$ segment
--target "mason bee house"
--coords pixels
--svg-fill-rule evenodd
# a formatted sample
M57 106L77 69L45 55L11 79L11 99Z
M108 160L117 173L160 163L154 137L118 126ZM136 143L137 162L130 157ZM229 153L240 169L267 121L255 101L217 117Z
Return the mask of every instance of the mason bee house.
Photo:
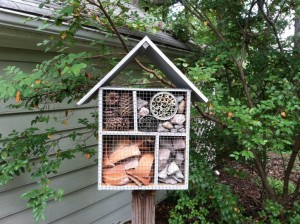
M99 88L99 154L99 164L103 164L99 170L99 189L186 189L188 178L188 151L189 135L188 137L189 124L190 90L174 89L142 89L108 88Z
M76 104L81 105L87 103L98 94L99 121L98 142L99 147L98 156L98 190L152 190L167 189L172 190L188 188L190 109L191 96L195 101L208 102L207 98L180 71L157 47L149 38L145 37L104 77ZM161 89L110 87L106 87L124 67L138 55L146 55L156 67L160 69L176 88L165 88Z

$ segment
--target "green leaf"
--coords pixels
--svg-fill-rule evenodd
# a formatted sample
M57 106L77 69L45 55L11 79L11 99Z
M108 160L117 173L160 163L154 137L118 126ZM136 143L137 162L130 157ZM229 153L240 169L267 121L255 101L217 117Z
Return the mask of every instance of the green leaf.
M75 64L71 67L71 71L76 75L79 75L82 69L86 68L88 66L84 63L79 63L81 64Z
M1 157L4 161L8 156L8 153L5 151L1 153Z
M70 15L74 10L74 6L73 5L69 5L67 6L62 9L61 9L60 13L66 15Z
M43 30L51 26L51 24L47 22L44 22L44 23L40 25L37 29L38 30Z

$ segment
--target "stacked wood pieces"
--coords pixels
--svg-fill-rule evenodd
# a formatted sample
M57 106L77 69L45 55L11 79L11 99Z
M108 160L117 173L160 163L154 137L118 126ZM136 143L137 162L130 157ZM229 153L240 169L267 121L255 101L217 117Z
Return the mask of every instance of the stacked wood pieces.
M104 129L112 131L125 131L130 129L133 125L132 125L133 107L132 97L131 93L123 91L106 91L108 92L104 92L104 96L103 119Z
M116 139L111 139L104 144L103 156L102 165L103 170L102 174L104 183L110 185L116 186L120 186L132 183L139 186L145 185L149 185L154 175L153 171L154 155L154 140L148 137L138 138L131 140L127 137L116 136Z

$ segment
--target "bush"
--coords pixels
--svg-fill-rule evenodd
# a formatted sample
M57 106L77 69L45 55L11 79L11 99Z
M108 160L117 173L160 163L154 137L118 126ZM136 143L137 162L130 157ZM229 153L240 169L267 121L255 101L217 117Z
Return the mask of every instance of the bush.
M274 191L277 196L279 196L283 194L283 189L284 181L280 179L277 179L273 177L267 177L268 183L269 181L270 186ZM296 187L294 183L293 182L289 182L288 187L288 193L291 194L295 191ZM259 186L262 187L262 184L258 178L256 181Z
M246 219L242 214L243 209L237 204L237 197L232 194L228 186L218 183L209 166L199 154L191 152L190 163L189 190L185 191L177 191L174 196L177 197L177 206L171 211L170 216L169 223L209 223L243 223Z
M272 201L267 199L264 203L264 208L259 214L260 223L280 224L283 223L296 224L300 223L300 207L298 202L295 202L292 207L288 208L286 208L281 205L277 202Z
M270 185L274 190L275 194L278 195L282 195L283 193L283 187L284 183L283 180L274 178L273 177L269 177L267 178ZM291 182L289 182L288 187L288 193L290 194L294 192L296 188L295 184Z

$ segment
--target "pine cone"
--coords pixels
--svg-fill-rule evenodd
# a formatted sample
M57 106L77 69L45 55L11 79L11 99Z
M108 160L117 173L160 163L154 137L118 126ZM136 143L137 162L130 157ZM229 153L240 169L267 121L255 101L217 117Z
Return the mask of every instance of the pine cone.
M118 93L114 92L110 92L106 94L104 98L104 100L107 106L108 105L117 105L119 102L120 97Z
M121 128L120 126L120 130L129 130L130 124L130 120L127 118L123 118Z
M120 130L128 130L130 125L130 122L128 118L116 117L109 117L111 118L107 118L104 122L104 126L106 130L113 130L111 131Z
M126 117L130 116L132 115L133 107L132 102L132 98L130 94L128 93L123 93L120 98L119 108L119 112L121 116Z
M103 115L103 116L105 120L109 118L116 117L118 117L118 112L116 108L109 108L108 110L108 108L104 110Z

